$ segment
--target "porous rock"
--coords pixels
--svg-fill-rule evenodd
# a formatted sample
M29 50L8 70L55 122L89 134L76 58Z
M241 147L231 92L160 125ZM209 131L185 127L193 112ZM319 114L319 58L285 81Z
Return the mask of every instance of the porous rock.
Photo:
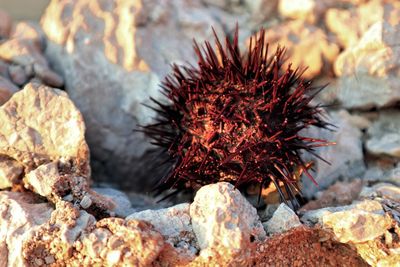
M302 217L302 221L319 222L324 228L332 229L335 236L340 242L345 243L351 242L354 243L363 243L374 239L384 234L391 227L393 222L391 218L383 209L382 205L377 200L365 200L348 206L336 207L330 207L306 212Z
M0 266L28 266L21 252L23 246L23 242L39 226L49 220L53 209L49 203L41 203L32 193L23 193L2 191L0 195Z
M315 151L318 155L328 162L329 164L319 159L312 158L309 154L305 153L305 159L314 161L314 169L313 176L318 185L317 187L308 177L303 177L303 192L305 196L312 197L318 191L326 188L335 182L339 177L348 182L355 177L359 177L365 172L365 168L361 137L363 132L355 125L350 114L344 110L330 112L328 116L328 121L337 127L331 131L322 129L310 128L304 136L316 137L337 143L331 146L316 148Z
M90 175L89 156L89 150L84 138L85 126L81 115L65 92L34 83L30 83L24 89L14 94L9 101L0 107L0 120L3 124L0 128L0 153L16 161L24 166L25 174L41 165L50 162L55 162L62 159L70 164L75 173L89 179Z
M269 234L277 234L285 232L295 227L301 226L302 225L298 217L294 211L284 203L281 203L277 210L274 213L271 219L265 223L263 223L264 226L266 230Z
M139 124L144 125L150 122L154 113L140 103L150 104L149 96L160 98L159 85L160 81L169 70L171 62L195 62L195 55L192 48L192 38L199 41L212 38L211 24L219 33L223 32L220 25L202 6L199 1L184 1L180 0L168 1L153 0L149 1L69 1L52 0L40 21L48 40L46 52L52 63L63 75L66 81L66 89L84 115L87 128L87 140L92 149L92 161L98 165L96 176L103 180L112 175L114 182L125 188L133 187L137 190L150 187L154 181L147 176L150 171L154 174L154 168L148 162L151 157L147 152L150 145L141 132L132 132Z
M162 234L167 242L169 242L173 247L177 248L180 253L184 253L193 259L198 251L197 241L192 228L190 215L189 214L189 203L184 203L169 208L154 210L147 210L134 213L128 216L125 220L137 219L146 221L152 224L156 230Z
M256 210L241 194L233 185L224 182L203 186L197 193L192 204L190 206L190 214L193 230L197 238L199 247L201 248L200 257L205 258L211 257L215 260L220 260L220 264L247 264L252 253L256 242L265 239L265 232L257 214Z
M355 109L367 109L373 107L383 107L390 106L400 100L400 91L398 90L400 83L398 78L400 49L397 44L400 33L400 16L398 3L384 4L384 20L375 23L368 29L358 43L354 46L350 47L340 54L335 63L334 67L335 73L339 77L339 91L338 98L344 107Z
M380 112L378 119L376 120L368 130L369 137L366 143L366 148L369 153L376 155L387 155L392 156L398 158L400 157L400 113L395 111L388 111L384 112Z
M23 249L22 253L29 264L33 265L39 261L50 261L55 264L60 265L72 266L76 265L91 266L94 264L102 264L111 266L117 264L131 264L137 266L149 266L157 257L163 247L163 240L160 234L152 230L151 225L147 223L133 220L127 223L123 219L111 218L104 219L97 222L93 216L75 207L71 203L65 202L58 202L55 210L52 214L50 220L33 231L23 244Z

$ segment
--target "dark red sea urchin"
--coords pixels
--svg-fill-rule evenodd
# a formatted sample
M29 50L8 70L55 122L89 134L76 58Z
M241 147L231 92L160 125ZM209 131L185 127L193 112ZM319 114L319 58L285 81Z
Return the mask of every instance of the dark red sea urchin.
M158 105L154 108L158 113L158 119L156 123L143 127L143 131L153 139L153 143L163 148L171 163L171 168L158 184L158 189L162 190L173 188L180 190L223 181L229 182L240 188L250 184L259 184L261 188L273 183L278 190L282 200L286 201L286 196L291 200L294 207L298 206L295 195L301 194L294 174L296 169L301 168L306 175L314 181L301 157L301 151L307 151L315 155L314 148L330 144L325 140L302 136L300 131L311 126L326 128L330 125L322 119L320 106L310 105L311 101L320 88L311 87L311 82L301 78L302 70L282 67L284 50L280 48L270 58L267 54L268 46L265 41L265 33L262 29L256 38L251 38L247 54L241 55L238 44L238 29L232 41L227 37L224 49L216 35L216 51L207 41L201 49L195 41L194 46L198 59L198 68L173 66L173 74L167 77L162 85L163 92L170 101L170 105L151 99Z

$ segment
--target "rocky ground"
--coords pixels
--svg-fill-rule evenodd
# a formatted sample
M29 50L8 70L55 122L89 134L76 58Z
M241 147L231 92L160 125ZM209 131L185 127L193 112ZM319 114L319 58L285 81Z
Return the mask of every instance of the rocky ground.
M304 0L242 1L226 0L212 1L204 0L88 1L68 1L52 0L39 22L14 22L4 11L0 13L0 266L316 266L400 266L400 68L400 5L397 1L379 0ZM241 42L245 48L250 36L261 27L267 28L267 37L272 49L279 44L285 45L291 62L309 67L305 75L320 84L330 83L317 100L327 105L328 120L339 128L334 132L310 130L310 134L335 141L337 145L319 149L317 153L332 164L316 161L314 167L318 188L305 179L302 186L305 197L309 200L296 214L286 205L273 202L255 209L253 199L247 199L230 184L220 183L203 187L196 194L192 202L173 205L167 202L158 203L149 195L136 192L146 192L159 176L150 168L155 160L149 152L150 144L140 132L132 132L136 125L150 122L154 114L140 103L147 103L150 96L161 98L159 83L170 70L169 63L196 63L191 40L212 39L211 25L220 34L232 34L236 22L240 25Z

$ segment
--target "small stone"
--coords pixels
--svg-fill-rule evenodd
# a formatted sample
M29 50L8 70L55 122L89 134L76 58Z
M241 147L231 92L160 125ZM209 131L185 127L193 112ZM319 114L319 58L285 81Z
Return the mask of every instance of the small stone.
M322 218L322 225L327 228L332 228L335 235L338 240L343 243L351 242L356 243L360 243L372 240L384 234L392 225L392 221L389 215L384 213L381 209L369 210L369 205L365 205L361 202L352 208L348 207L343 211L339 211L324 215ZM366 204L372 201L365 201Z
M70 194L69 194L63 197L63 199L64 201L71 202L73 201L73 196Z
M19 65L10 65L8 69L10 77L14 83L20 86L24 85L28 80L29 77L27 76L23 67Z
M45 164L40 166L34 170L26 174L24 180L25 184L32 188L35 192L42 196L46 197L50 197L56 190L56 186L60 179L60 175L58 170L58 166L56 162Z
M99 194L111 199L115 204L115 210L109 212L113 212L116 216L125 218L126 217L131 214L135 211L132 207L131 201L130 201L128 197L125 193L115 189L111 188L93 188L93 190Z
M281 203L277 210L274 213L271 219L265 223L263 224L266 230L269 234L279 234L287 231L291 229L302 225L298 217L294 211L284 203Z
M366 143L366 148L369 153L376 155L389 155L395 157L400 158L400 112L393 111L393 112L388 111L379 113L379 117L372 125L368 130L368 135L370 136Z
M34 65L33 63L33 70L36 76L42 80L44 84L48 85L49 86L57 88L61 88L63 86L64 82L62 77L56 73L50 70L47 66L45 67L39 64L35 63Z
M42 31L40 26L37 22L29 21L21 21L16 24L11 34L11 38L28 40L31 42L41 51L44 49L44 45L45 37L43 31Z
M51 255L44 258L44 259L46 263L47 264L51 264L55 262L55 259L53 255Z
M252 252L251 247L252 243L261 240L265 239L265 232L261 223L259 220L256 209L249 203L233 185L225 182L218 183L204 186L197 192L193 202L190 206L190 214L192 221L193 230L197 238L199 246L201 249L200 256L206 258L213 255L220 258L222 264L247 263Z
M121 256L121 251L113 250L108 252L106 257L107 261L108 264L113 265L118 264L120 260Z
M9 36L12 26L12 20L10 16L4 10L0 9L0 39L5 38L6 38Z
M80 204L83 209L87 209L88 208L92 205L92 201L90 197L86 195L82 198L82 199L80 203Z

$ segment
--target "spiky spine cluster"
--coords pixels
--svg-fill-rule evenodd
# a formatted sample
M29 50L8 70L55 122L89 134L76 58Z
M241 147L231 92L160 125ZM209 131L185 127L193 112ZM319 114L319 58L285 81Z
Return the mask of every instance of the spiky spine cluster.
M164 148L170 159L172 165L166 176L162 178L158 186L161 190L171 188L181 189L223 181L228 181L239 187L254 183L260 184L261 188L273 182L284 200L287 195L293 201L300 191L293 174L296 168L301 168L308 177L313 179L301 157L301 151L304 150L314 154L314 148L327 145L327 141L299 135L300 130L313 126L325 128L328 124L321 119L320 108L309 104L316 94L309 95L305 94L316 89L311 86L311 82L303 80L299 69L294 70L290 67L282 69L284 49L278 48L274 55L268 56L268 46L265 41L265 33L262 29L256 38L251 38L247 54L243 56L239 51L237 30L232 43L227 36L224 48L216 35L216 51L207 41L201 49L195 41L195 51L198 57L198 68L173 66L173 74L166 78L162 86L164 94L169 98L171 104L164 104L152 99L159 106L154 108L159 114L157 123L144 127L144 132L154 140L154 144Z

